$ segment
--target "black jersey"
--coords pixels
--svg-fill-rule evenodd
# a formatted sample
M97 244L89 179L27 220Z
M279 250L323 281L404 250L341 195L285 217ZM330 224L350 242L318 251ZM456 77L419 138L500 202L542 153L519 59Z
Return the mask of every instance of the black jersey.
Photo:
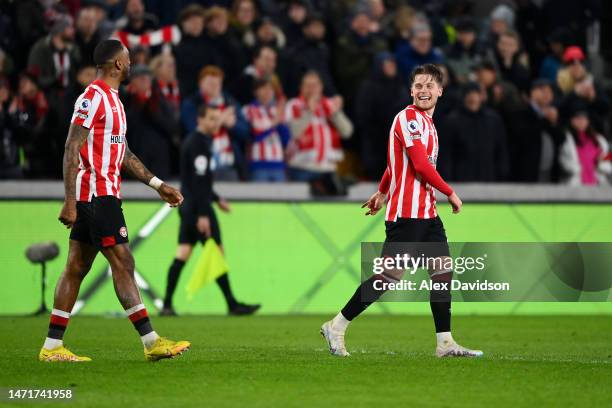
M212 171L214 167L212 152L212 137L196 131L189 135L183 143L181 150L180 175L181 179L181 191L184 197L184 201L180 211L192 215L203 216L210 216L213 201L218 201L218 197L213 190L213 178Z

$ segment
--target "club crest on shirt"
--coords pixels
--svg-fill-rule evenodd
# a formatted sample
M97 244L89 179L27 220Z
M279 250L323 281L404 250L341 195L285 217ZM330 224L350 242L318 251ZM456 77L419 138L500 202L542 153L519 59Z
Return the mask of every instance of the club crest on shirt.
M419 132L419 128L418 124L416 120L410 120L407 125L408 129L411 133L415 133Z

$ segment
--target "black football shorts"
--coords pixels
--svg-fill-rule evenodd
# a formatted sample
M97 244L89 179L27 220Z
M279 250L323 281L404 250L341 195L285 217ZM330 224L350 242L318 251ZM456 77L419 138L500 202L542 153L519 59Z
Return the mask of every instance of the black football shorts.
M444 227L442 222L439 217L427 219L398 218L396 222L385 221L386 233L386 239L383 247L382 256L394 256L398 254L408 253L416 256L437 257L450 256L450 252Z
M113 196L102 196L100 197L93 197L90 202L77 202L77 219L71 230L70 239L89 244L101 249L129 242L128 233L122 209L122 204L121 200Z
M185 211L179 211L181 219L180 224L178 242L180 244L186 244L195 245L198 241L204 244L207 239L205 235L199 232L197 228L197 215L191 212ZM211 230L211 236L219 246L222 244L221 239L221 234L219 224L214 210L211 205L209 218Z

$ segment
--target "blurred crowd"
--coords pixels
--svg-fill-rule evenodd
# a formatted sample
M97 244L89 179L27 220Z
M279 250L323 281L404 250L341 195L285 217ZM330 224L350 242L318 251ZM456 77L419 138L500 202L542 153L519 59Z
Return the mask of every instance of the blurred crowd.
M97 75L92 56L97 42L110 37L119 39L130 49L132 68L130 77L120 91L126 109L129 146L160 179L177 177L180 142L196 128L198 108L205 103L222 109L223 127L213 138L216 180L291 181L320 182L323 189L338 189L339 181L378 180L384 172L389 128L396 113L411 102L409 81L412 68L423 63L439 63L445 71L444 93L433 115L440 139L439 172L450 181L475 182L555 182L576 185L607 184L612 170L608 142L611 120L608 78L610 51L604 38L605 1L527 0L501 1L469 0L51 0L5 0L0 2L0 178L61 178L64 143L76 98Z

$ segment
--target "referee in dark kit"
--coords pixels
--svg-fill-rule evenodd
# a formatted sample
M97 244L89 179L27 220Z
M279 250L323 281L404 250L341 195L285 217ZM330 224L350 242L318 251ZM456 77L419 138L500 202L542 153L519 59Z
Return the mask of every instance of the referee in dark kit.
M198 110L197 127L195 131L187 137L182 146L180 170L181 178L181 191L185 199L180 209L180 224L178 244L176 255L168 272L167 285L163 308L160 314L166 316L176 316L172 300L182 269L192 254L193 247L198 241L204 244L208 238L213 238L223 252L219 225L212 203L216 202L220 209L225 212L230 212L229 203L217 195L213 190L213 172L215 168L215 161L213 147L213 137L220 130L224 114L222 110L213 106L202 105ZM227 271L215 280L224 295L230 315L249 315L254 313L260 308L259 304L249 305L237 301L231 289Z

